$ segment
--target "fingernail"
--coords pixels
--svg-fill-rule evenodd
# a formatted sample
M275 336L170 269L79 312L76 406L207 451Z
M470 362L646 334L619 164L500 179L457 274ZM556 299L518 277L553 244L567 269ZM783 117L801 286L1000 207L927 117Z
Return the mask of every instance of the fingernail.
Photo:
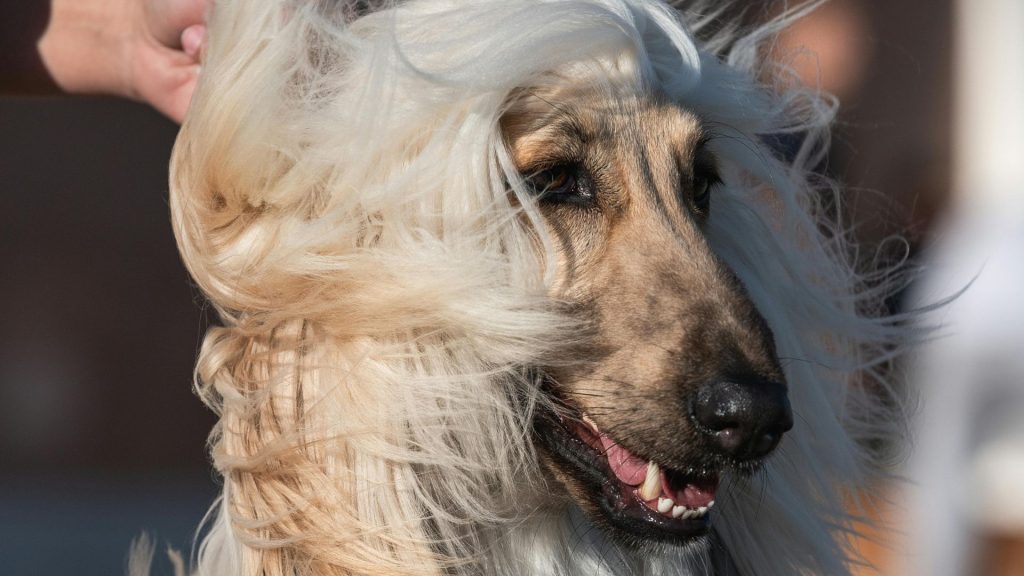
M204 25L194 25L187 28L182 32L181 39L182 48L187 55L194 58L198 58L202 44L205 39L206 29Z

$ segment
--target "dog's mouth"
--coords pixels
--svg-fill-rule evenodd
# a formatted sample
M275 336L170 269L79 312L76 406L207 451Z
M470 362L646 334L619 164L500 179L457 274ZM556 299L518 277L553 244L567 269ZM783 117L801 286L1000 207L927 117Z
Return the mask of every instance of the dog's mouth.
M572 415L561 413L547 416L540 431L541 438L559 464L576 473L571 475L589 492L589 498L610 526L634 541L647 542L651 540L684 544L707 533L719 483L719 472L705 468L685 471L675 470L638 456L601 430L594 421L582 411Z

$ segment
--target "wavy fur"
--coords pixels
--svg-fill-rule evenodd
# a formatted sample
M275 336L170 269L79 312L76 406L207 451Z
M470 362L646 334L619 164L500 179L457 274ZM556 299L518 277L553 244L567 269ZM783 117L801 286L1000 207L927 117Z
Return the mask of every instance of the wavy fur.
M194 570L204 576L249 576L498 574L502 575L705 574L713 562L745 574L848 573L844 490L865 477L867 457L855 440L889 433L863 389L893 356L900 331L875 312L894 282L856 274L846 238L819 203L832 192L809 173L824 153L834 102L787 79L784 70L760 64L765 42L807 6L744 34L714 24L709 2L668 5L652 0L418 0L403 2L217 0L202 81L173 155L171 198L175 231L186 266L224 320L205 337L197 371L198 394L221 418L209 442L215 467L223 476L223 497L212 511ZM553 259L537 210L510 159L498 125L511 95L548 74L599 58L624 58L635 68L637 81L662 92L714 126L713 150L722 162L724 183L708 226L712 246L740 277L775 333L797 423L761 476L722 485L714 540L722 549L657 549L641 555L605 541L541 472L531 440L531 414L547 402L532 369L574 341L575 320L547 295ZM765 144L766 135L803 134L796 159L784 160Z

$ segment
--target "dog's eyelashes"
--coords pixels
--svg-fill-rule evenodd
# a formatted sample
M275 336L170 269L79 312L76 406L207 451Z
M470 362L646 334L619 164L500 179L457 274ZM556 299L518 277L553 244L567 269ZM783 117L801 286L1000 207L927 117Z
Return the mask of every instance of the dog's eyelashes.
M563 194L571 192L577 183L575 171L565 165L541 171L536 174L529 179L532 186L542 194Z
M566 164L539 170L524 176L524 180L529 188L542 202L556 204L565 204L588 205L592 204L594 196L590 182L580 167L574 165Z

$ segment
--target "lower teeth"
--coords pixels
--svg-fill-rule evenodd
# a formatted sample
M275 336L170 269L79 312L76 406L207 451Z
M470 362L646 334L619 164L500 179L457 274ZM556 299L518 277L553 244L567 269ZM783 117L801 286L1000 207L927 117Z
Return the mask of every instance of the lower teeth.
M676 519L684 519L698 518L706 515L715 502L711 501L705 506L697 508L689 508L685 506L676 504L671 498L659 497L656 503L645 499L645 505L663 515Z

